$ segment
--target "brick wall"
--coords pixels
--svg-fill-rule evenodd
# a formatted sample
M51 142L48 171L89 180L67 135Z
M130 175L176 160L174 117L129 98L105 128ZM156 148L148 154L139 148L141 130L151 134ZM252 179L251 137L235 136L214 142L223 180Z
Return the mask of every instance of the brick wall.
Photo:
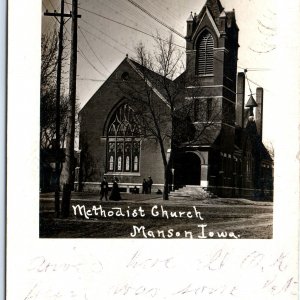
M88 186L92 187L96 189L98 188L96 183L101 181L104 174L110 182L115 175L119 177L120 183L133 183L138 184L142 183L143 178L147 179L149 175L152 177L154 184L163 184L164 180L163 163L159 144L153 139L141 139L140 167L140 172L127 174L123 173L106 173L106 133L109 120L116 108L125 101L126 94L122 88L122 84L126 84L126 82L122 82L122 73L127 72L131 81L138 83L140 79L125 59L105 83L100 88L80 112L80 135L81 163L82 181L91 184L84 184L83 187ZM156 99L160 104L165 106L160 99ZM169 148L166 143L166 150Z

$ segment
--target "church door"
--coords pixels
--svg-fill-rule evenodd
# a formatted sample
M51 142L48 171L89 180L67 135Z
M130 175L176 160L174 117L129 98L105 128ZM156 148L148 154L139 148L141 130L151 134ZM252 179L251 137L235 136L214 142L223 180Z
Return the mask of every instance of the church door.
M200 185L201 165L200 159L196 154L191 152L186 152L188 153L183 153L176 156L174 164L175 174L175 185L177 186L192 185Z

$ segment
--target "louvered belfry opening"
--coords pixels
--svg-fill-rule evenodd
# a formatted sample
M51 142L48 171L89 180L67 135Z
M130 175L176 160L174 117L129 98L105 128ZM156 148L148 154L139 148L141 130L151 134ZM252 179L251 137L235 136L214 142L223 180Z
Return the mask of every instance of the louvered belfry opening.
M197 66L196 71L197 69L197 75L209 75L213 74L213 57L214 41L212 36L209 32L205 32L202 36L199 43L198 42L197 53Z

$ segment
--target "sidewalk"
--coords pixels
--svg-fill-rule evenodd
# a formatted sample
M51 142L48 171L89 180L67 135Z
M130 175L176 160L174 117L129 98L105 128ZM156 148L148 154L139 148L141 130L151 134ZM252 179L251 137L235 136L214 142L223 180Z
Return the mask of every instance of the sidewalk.
M186 197L181 198L175 197L170 196L169 200L163 200L162 195L152 194L139 194L121 193L122 200L118 201L114 201L110 200L106 201L104 199L100 203L100 195L96 193L78 192L72 192L71 197L71 201L95 202L95 204L106 203L136 203L134 202L149 204L156 204L188 206L192 205L199 206L205 205L206 206L242 205L269 206L273 206L273 202L261 201L254 201L246 199L240 198L210 198L202 200L196 200L190 199ZM40 199L41 203L48 203L54 201L54 193L40 193ZM61 195L62 198L62 192Z

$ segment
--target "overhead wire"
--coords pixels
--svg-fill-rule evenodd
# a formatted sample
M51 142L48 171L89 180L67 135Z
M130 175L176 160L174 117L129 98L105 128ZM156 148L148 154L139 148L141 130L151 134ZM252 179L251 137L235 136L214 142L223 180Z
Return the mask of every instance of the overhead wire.
M152 38L161 40L163 42L168 43L168 41L162 38L158 38L151 34L134 27L125 24L115 20L107 17L95 12L89 10L81 7L77 7L80 9L89 13L97 16L115 23L120 25L131 29L141 33L148 36L152 37ZM171 43L174 45L181 48L185 49L185 47L177 44L175 43Z
M79 53L88 63L93 69L101 75L105 77L107 76L96 68L90 61L86 56L82 50L81 49L79 45L78 44ZM84 38L88 46L95 56L101 65L105 68L108 73L109 71L102 62L96 54L94 50L92 48L84 34L81 29L80 26L78 26L82 35ZM70 10L69 4L71 3L65 2L69 8ZM71 35L67 29L66 26L65 28L70 35Z
M90 49L98 61L103 67L108 73L109 71L102 61L95 52L91 46L88 40L85 35L80 26L78 26L79 29L87 44Z
M91 81L100 82L98 81L103 82L107 80L103 79L99 79L87 78L83 78L79 77L78 79L77 77L77 80L86 81Z
M119 44L120 45L133 53L134 53L132 49L129 48L125 45L117 40L113 38L109 35L104 32L94 25L84 20L82 20L83 22L96 30L102 34L106 36L113 41Z
M88 63L93 69L101 75L105 77L107 76L104 74L95 67L85 55L83 51L81 50L79 46L78 45L79 53L81 53L81 55Z
M126 0L136 7L142 11L156 21L163 26L167 28L174 33L184 39L186 38L180 33L176 30L164 22L160 20L151 13L134 1L132 0Z
M85 55L83 51L81 49L79 45L77 45L79 51L78 52L83 59L86 60L87 63L98 73L102 76L107 77L107 76L97 69L89 60ZM64 25L66 31L69 35L70 37L71 35L71 34L67 28L65 24Z
M93 11L87 9L80 6L78 6L78 8L84 11L102 18L120 25L136 31L153 38L157 38L151 34L134 27L115 20L105 16ZM141 10L149 16L155 20L160 23L160 20L154 16L152 14L132 0L126 0ZM81 29L92 35L96 38L101 40L119 52L124 54L124 52L113 46L103 39L83 28ZM249 88L252 94L252 92L250 86L249 81L258 86L262 86L257 83L253 81L247 76L247 77ZM165 24L160 24L166 27L173 32L177 34L178 34L178 32L174 32L172 28L168 25L166 24L167 23L161 22ZM249 68L246 70L253 71L261 71L265 69L253 68ZM179 45L175 43L171 43L174 45L181 48L185 49L186 47ZM163 42L168 43L168 41L164 39L160 38L157 39L161 40ZM83 20L85 23L95 28L96 27L87 22ZM122 43L118 42L111 37L108 37L117 43L121 44ZM107 36L109 35L107 35L97 28L98 31ZM185 39L185 37L179 33L179 36ZM124 45L121 45L125 47L132 52L133 51ZM239 66L236 66L239 68L244 70L246 69ZM71 3L65 2L69 5ZM87 60L86 56L84 58ZM266 69L264 70L268 70L270 69ZM79 51L83 52L82 50ZM89 61L88 62L92 65ZM97 72L99 73L98 69Z
M56 9L53 4L51 0L49 0L49 2L53 9L56 10Z
M84 28L81 29L83 30L96 38L100 40L115 50L122 54L126 55L127 53L121 50L108 42L104 39L87 30Z
M164 2L162 1L161 0L160 5L161 7L159 7L155 4L154 4L152 0L146 0L148 3L156 13L162 13L160 12L164 11L165 14L169 16L169 18L176 22L177 26L181 27L182 24L179 24L177 20L178 18L178 14L177 16L172 13L167 4L164 5ZM162 8L162 6L164 6L163 10Z
M116 4L118 5L114 4L117 2L110 1L109 3L110 5L106 4L108 3L103 2L103 5L107 7L108 9L113 10L116 14L121 15L125 18L131 22L136 25L136 24L140 23L139 26L145 28L142 30L146 30L149 29L149 25L147 28L143 23L142 21L144 21L144 16L140 16L135 13L136 14L133 14L130 4L124 1L120 2L125 5L121 6L123 7L120 7L120 3ZM141 22L138 21L140 20Z

